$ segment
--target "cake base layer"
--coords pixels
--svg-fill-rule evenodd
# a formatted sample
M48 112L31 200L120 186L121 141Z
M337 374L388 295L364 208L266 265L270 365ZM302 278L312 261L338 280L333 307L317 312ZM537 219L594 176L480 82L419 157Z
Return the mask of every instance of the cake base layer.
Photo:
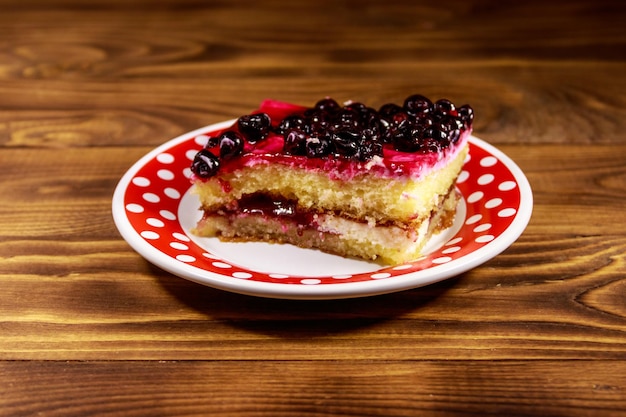
M275 243L286 243L305 248L314 248L343 256L351 256L370 260L385 264L401 264L418 258L423 247L431 236L451 226L453 222L459 197L453 187L448 193L441 197L436 209L426 218L417 222L380 224L359 221L344 217L335 212L309 213L305 216L271 215L266 212L251 210L245 212L222 210L206 212L198 224L194 232L201 236L216 236L223 240L238 241L263 241Z
M297 201L299 206L304 210L315 208L330 211L341 211L344 215L357 219L372 219L378 222L423 220L427 219L440 196L446 194L460 172L466 156L468 147L464 146L449 163L418 179L402 177L396 178L381 178L375 175L365 175L353 178L350 182L333 180L323 171L308 170L296 167L277 164L260 164L240 169L206 181L197 181L195 191L199 196L202 209L208 212L216 211L224 207L232 207L244 196L260 192L281 195Z

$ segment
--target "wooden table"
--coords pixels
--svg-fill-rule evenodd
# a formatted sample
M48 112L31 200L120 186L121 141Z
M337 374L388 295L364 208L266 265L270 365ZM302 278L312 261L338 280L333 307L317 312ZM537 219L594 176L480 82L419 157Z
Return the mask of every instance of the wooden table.
M626 94L626 8L622 1L425 1L207 2L190 0L154 1L2 1L0 7L0 414L4 416L209 416L412 416L417 415L626 416ZM535 203L532 219L523 235L503 253L471 271L427 287L375 297L328 301L287 301L238 295L188 282L149 264L122 239L111 218L111 198L117 182L130 166L153 148L187 131L246 113L267 97L309 105L327 94L339 100L355 99L376 106L416 93L471 103L476 112L475 134L505 152L523 169L533 188Z

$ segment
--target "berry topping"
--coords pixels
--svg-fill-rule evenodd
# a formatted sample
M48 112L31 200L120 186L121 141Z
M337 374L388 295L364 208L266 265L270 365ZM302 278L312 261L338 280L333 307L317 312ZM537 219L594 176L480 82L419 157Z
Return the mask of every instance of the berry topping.
M333 112L336 111L340 109L340 105L333 99L329 97L326 97L326 98L319 101L315 104L314 108L320 110L329 112Z
M440 99L434 103L434 112L439 116L456 115L456 110L454 104L450 101L446 99Z
M270 131L271 125L271 118L265 113L261 113L257 114L245 115L238 118L237 124L239 131L250 143L255 143L266 138Z
M329 97L320 100L312 107L306 108L284 104L274 113L274 107L269 107L268 113L262 112L241 116L233 127L217 136L210 136L206 147L195 156L191 169L198 177L207 178L213 176L226 161L251 153L280 154L300 157L338 159L363 163L378 157L384 157L386 152L419 153L424 154L441 152L457 143L465 132L471 131L474 117L473 109L467 104L457 108L450 100L442 99L433 102L423 95L415 94L406 98L401 106L393 103L383 104L377 111L359 102L349 102L343 105Z
M305 148L305 153L307 157L312 158L321 158L330 154L331 150L331 145L329 139L325 137L311 137L306 139Z
M232 130L228 130L221 134L219 140L219 148L220 158L225 159L230 159L240 155L243 151L244 146L244 142L240 134Z
M218 158L211 152L206 149L203 149L196 154L193 161L191 168L192 172L199 177L204 178L208 178L216 174L219 170L220 162Z
M302 130L292 129L285 135L284 140L283 153L291 155L305 155L305 151L306 141L307 135Z
M427 98L421 95L417 94L408 97L405 101L403 106L406 112L412 115L416 115L425 114L431 113L433 109L433 103Z
M281 121L276 129L276 132L282 135L286 135L289 131L294 129L303 130L306 123L304 116L299 114L293 114L295 115L290 115L286 117Z
M473 121L474 117L474 113L472 108L467 104L462 106L457 109L458 116L463 123L467 126L471 125Z

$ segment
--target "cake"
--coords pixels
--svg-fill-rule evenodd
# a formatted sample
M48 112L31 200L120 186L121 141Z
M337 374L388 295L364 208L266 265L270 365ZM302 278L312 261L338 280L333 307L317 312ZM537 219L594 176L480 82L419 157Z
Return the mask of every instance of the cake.
M232 241L263 241L316 249L347 257L356 257L384 264L399 264L414 260L429 238L452 225L459 197L454 186L468 152L468 138L472 131L473 111L469 104L457 107L445 98L433 102L423 95L408 96L402 104L386 103L377 110L358 102L339 103L328 96L309 107L265 99L258 109L237 119L230 127L210 134L206 146L196 154L191 166L193 191L198 196L203 214L193 232L200 236Z

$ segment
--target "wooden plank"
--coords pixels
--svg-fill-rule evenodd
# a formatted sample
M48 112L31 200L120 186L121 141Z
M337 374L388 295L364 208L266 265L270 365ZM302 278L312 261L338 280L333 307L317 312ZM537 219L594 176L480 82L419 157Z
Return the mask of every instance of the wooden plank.
M0 407L5 415L17 416L36 415L115 415L134 416L153 415L306 416L349 415L368 416L452 416L471 415L544 416L623 416L626 409L626 375L623 361L425 361L403 362L391 360L365 361L279 361L215 362L188 361L130 362L0 362L0 379L4 382Z

